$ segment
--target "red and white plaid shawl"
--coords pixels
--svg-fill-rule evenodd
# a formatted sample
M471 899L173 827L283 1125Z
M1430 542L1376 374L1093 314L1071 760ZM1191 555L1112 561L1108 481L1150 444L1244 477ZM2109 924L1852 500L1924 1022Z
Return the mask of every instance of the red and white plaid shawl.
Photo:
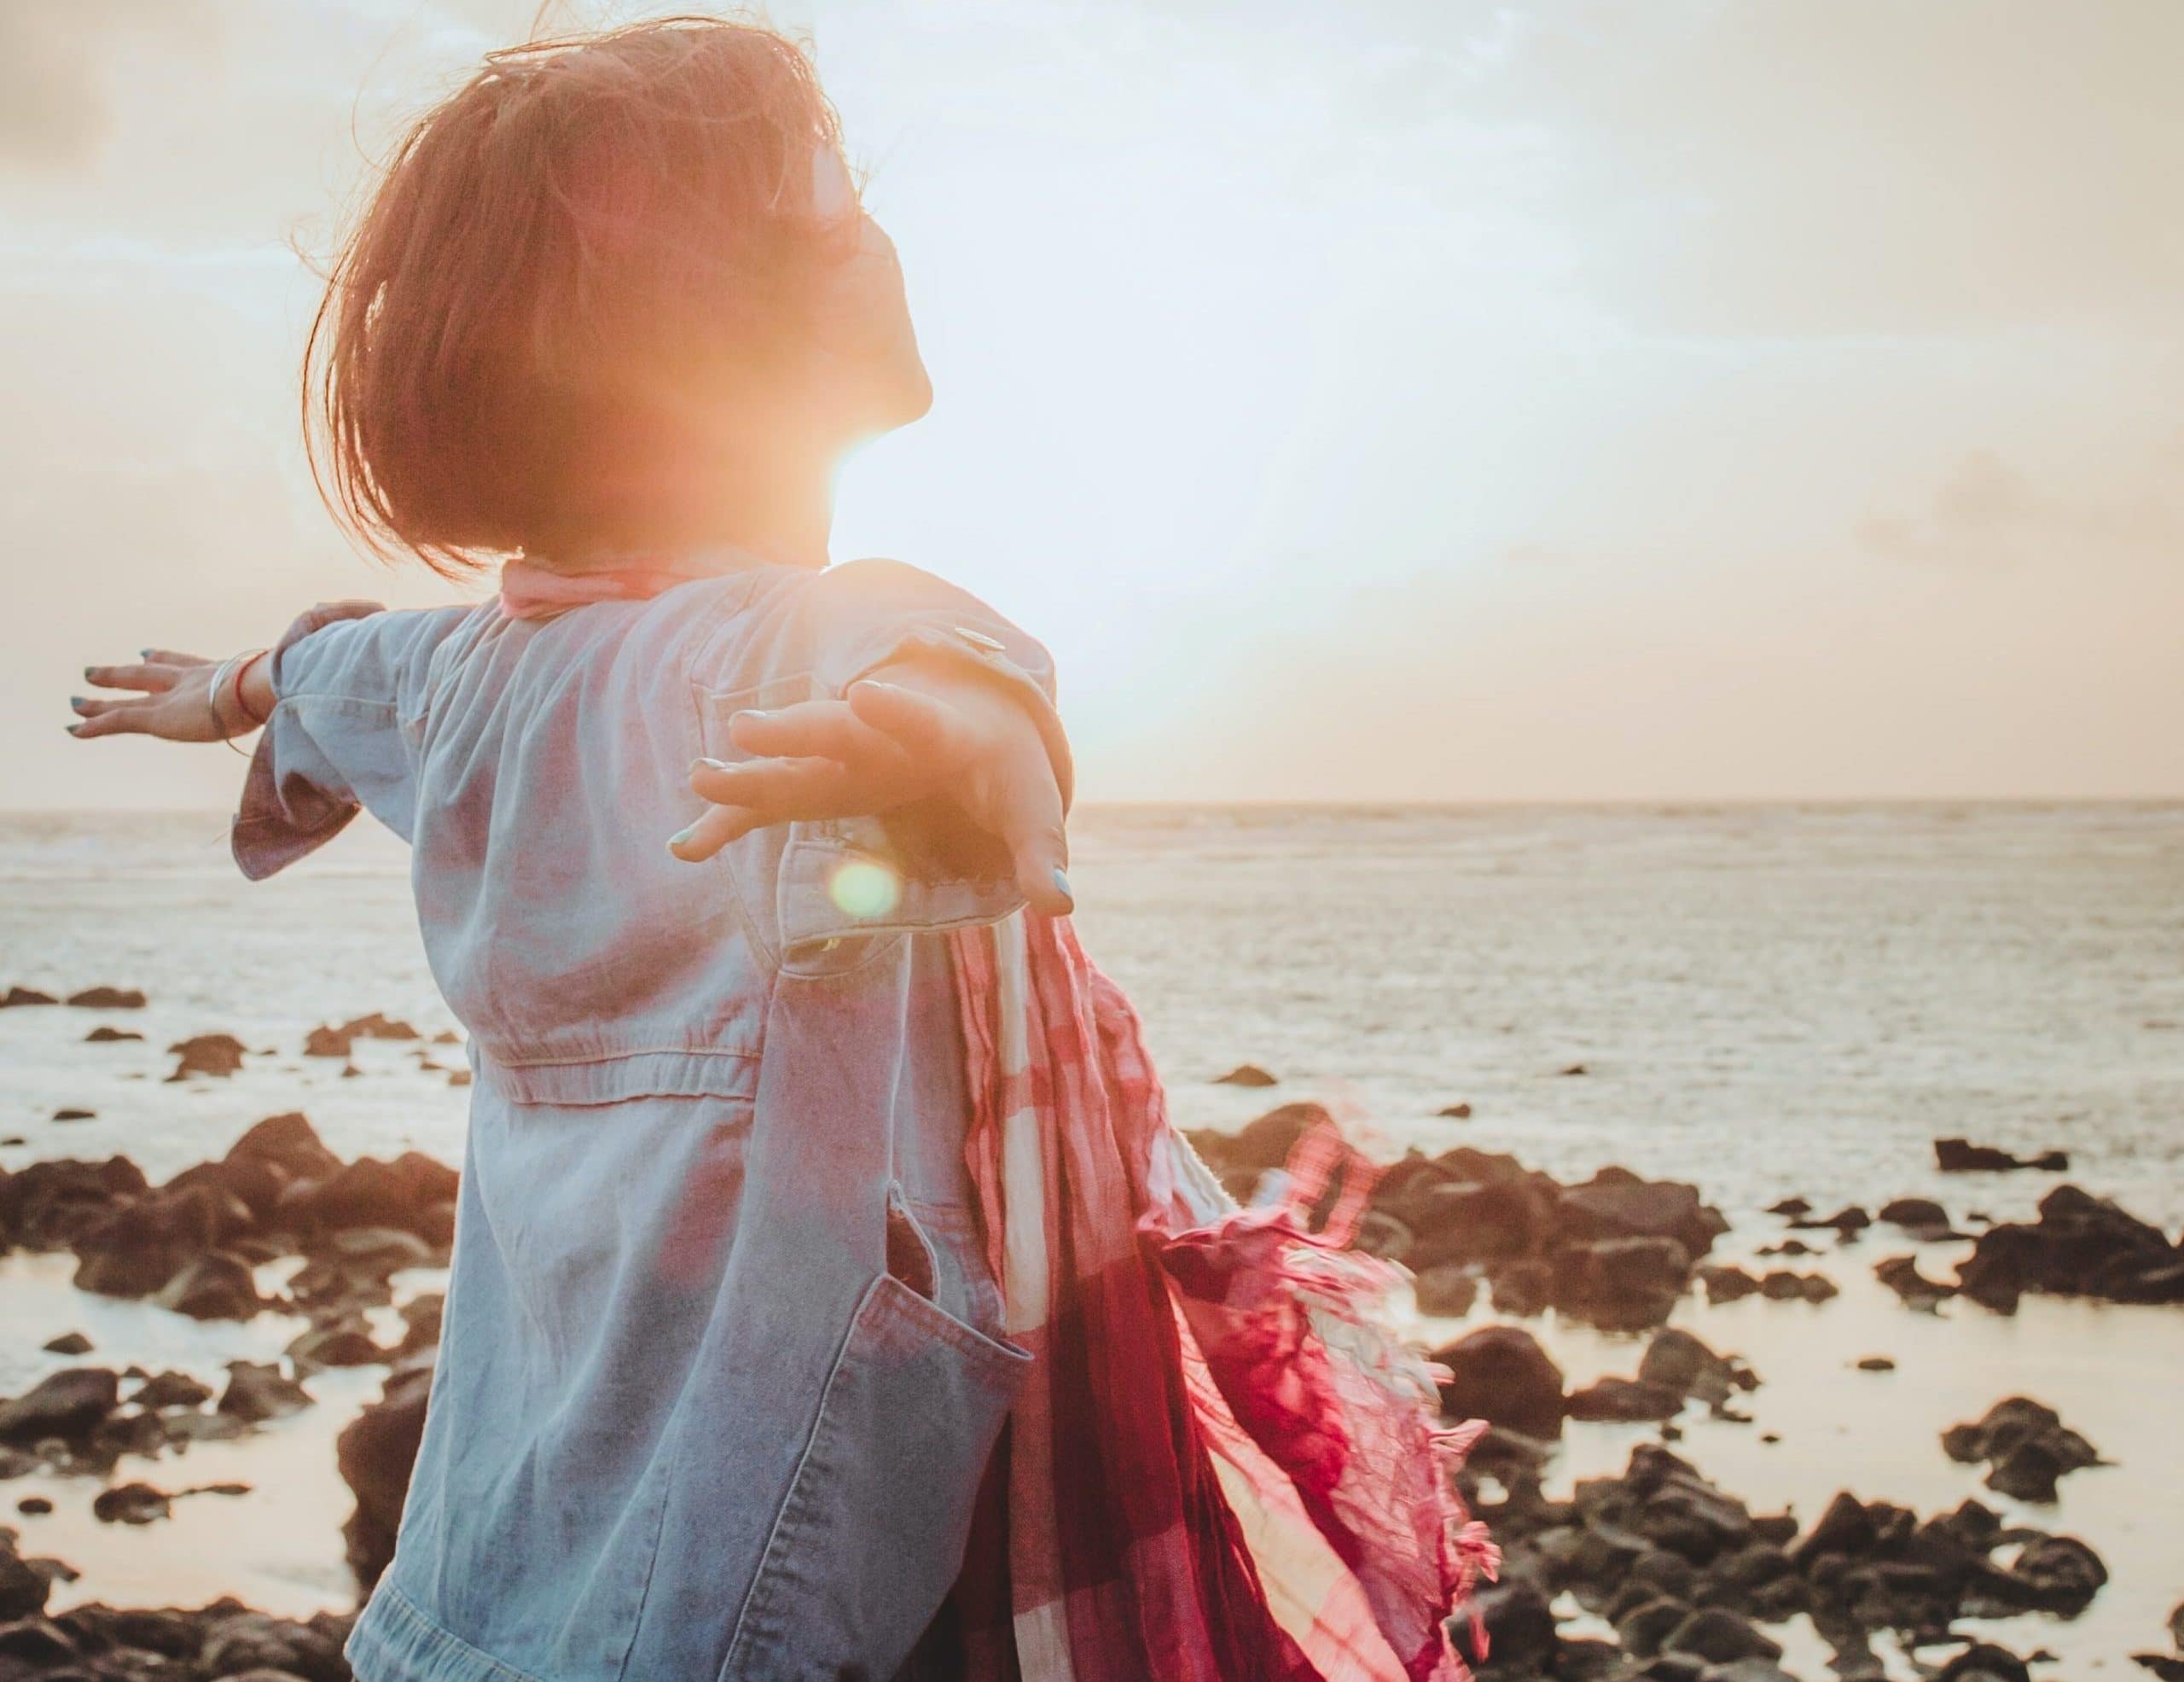
M1021 916L953 937L973 1109L967 1151L1009 1335L1037 1358L1012 1415L959 1588L973 1678L986 1682L1455 1682L1467 1674L1445 1634L1446 1620L1497 1555L1452 1490L1449 1472L1480 1428L1438 1430L1434 1368L1400 1346L1380 1311L1395 1270L1340 1247L1368 1185L1355 1161L1326 1232L1309 1234L1303 1217L1347 1151L1330 1133L1299 1148L1292 1196L1277 1207L1240 1210L1173 1128L1132 1007L1083 954L1067 921Z

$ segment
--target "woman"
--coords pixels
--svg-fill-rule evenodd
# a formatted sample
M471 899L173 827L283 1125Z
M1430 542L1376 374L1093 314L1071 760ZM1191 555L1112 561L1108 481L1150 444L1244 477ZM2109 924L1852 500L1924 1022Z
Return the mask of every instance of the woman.
M1025 1357L996 1337L998 1301L967 1208L961 1040L940 930L1017 909L1066 910L1060 826L1069 776L1043 650L987 607L922 573L885 562L826 567L830 475L851 445L921 415L930 399L890 243L857 207L826 105L795 49L758 29L686 24L502 55L411 131L346 244L313 336L317 457L340 510L372 540L458 574L510 555L492 604L393 614L346 603L305 615L270 652L212 665L162 653L88 676L138 696L78 701L75 734L215 741L264 725L233 835L241 869L262 877L327 841L362 806L412 842L420 923L436 979L468 1034L476 1077L443 1347L396 1558L357 1625L351 1655L364 1680L892 1673L935 1614L956 1572L978 1481ZM835 816L884 806L892 824Z
M829 112L798 50L760 28L681 20L501 55L411 131L347 242L313 335L308 411L329 501L367 542L460 576L506 558L491 605L396 614L344 603L305 614L272 649L211 664L166 654L90 676L140 698L78 701L77 734L226 739L264 725L233 835L246 874L277 870L368 808L410 842L423 942L476 1070L440 1360L396 1552L349 1644L363 1682L542 1682L976 1673L1045 1682L1454 1676L1443 1619L1482 1545L1456 1536L1423 1369L1363 1324L1321 1342L1377 1286L1333 1260L1292 1266L1302 1238L1283 1210L1235 1213L1168 1127L1132 1015L1069 936L1061 827L1071 779L1044 650L979 601L889 562L827 566L829 480L851 445L921 416L930 400L891 246L857 205Z

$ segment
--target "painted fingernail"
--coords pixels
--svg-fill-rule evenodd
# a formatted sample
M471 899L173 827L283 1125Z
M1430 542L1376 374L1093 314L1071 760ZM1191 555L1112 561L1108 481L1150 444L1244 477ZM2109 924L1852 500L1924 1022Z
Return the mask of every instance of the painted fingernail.
M69 724L65 728L67 732L73 736L79 735L83 726L80 723Z
M86 705L85 696L78 695L71 695L70 701L72 707L80 710Z
M727 772L736 769L733 764L712 757L700 757L694 769L702 768L717 772Z
M83 669L83 676L88 681L92 680L95 668L88 666Z
M1062 869L1058 866L1052 870L1052 879L1054 886L1072 911L1074 907L1074 896L1069 880Z
M149 661L154 652L151 649L139 649L140 659Z

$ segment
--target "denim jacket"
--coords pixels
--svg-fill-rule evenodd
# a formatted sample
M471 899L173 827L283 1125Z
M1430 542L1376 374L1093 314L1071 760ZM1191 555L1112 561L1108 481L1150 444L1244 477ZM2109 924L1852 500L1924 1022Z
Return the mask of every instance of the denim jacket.
M393 1562L356 1626L349 1653L361 1682L694 1682L893 1675L944 1598L960 1563L974 1493L1027 1355L1003 1340L962 1163L962 1048L942 930L1007 915L1020 903L1009 882L907 871L874 820L806 823L752 834L700 867L671 858L663 842L702 809L684 781L694 758L742 758L727 735L732 713L828 695L910 647L955 652L1049 705L1052 670L1041 648L979 602L909 567L860 562L822 572L755 565L640 602L590 604L539 622L509 620L491 605L300 623L272 656L276 708L253 765L233 841L245 873L263 876L327 840L362 806L411 842L420 928L436 981L468 1032L474 1079L448 1303L427 1424Z

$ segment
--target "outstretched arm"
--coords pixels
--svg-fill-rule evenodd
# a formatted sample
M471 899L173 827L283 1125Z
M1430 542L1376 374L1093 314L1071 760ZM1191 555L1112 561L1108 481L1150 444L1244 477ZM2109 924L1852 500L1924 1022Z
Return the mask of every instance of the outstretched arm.
M79 739L142 733L176 742L212 742L241 736L264 724L276 701L267 649L250 650L217 662L202 656L167 649L144 649L137 663L87 666L84 678L95 687L123 692L118 695L72 697L77 720L67 728ZM371 602L342 602L315 609L322 623L367 616L381 609Z

